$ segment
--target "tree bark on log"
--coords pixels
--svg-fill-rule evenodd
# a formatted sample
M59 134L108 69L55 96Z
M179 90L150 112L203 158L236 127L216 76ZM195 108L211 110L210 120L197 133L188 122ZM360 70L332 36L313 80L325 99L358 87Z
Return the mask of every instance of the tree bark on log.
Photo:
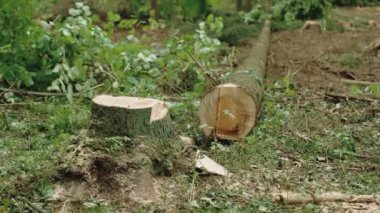
M256 123L257 118L263 96L263 81L268 51L270 36L270 22L266 21L263 29L259 37L249 53L247 58L241 63L237 71L231 74L225 84L219 85L204 96L201 101L199 111L200 120L203 131L206 137L214 137L222 139L233 140L237 140L247 135L252 129Z

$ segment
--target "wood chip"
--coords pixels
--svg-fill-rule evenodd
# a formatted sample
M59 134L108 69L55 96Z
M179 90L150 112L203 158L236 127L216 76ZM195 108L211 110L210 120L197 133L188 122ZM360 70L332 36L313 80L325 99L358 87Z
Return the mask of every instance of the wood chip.
M224 176L228 176L228 172L224 167L217 163L213 160L207 156L202 154L198 151L197 150L197 154L196 167L202 169L203 169L208 172L214 174Z

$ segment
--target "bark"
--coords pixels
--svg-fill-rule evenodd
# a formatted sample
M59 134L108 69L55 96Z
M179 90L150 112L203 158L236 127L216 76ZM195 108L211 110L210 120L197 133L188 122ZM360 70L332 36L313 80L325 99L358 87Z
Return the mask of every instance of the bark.
M259 37L245 60L241 64L236 72L232 73L226 83L218 86L205 95L201 101L199 112L200 119L203 131L207 137L213 136L221 139L236 140L246 136L252 129L256 122L263 97L263 81L270 37L270 22L266 21L265 25Z

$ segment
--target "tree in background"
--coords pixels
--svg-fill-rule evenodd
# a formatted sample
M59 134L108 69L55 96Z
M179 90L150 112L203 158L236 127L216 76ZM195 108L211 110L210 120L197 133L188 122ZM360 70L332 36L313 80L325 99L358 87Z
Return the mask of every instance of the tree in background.
M249 11L251 10L253 5L253 1L251 0L236 0L236 10L239 11Z

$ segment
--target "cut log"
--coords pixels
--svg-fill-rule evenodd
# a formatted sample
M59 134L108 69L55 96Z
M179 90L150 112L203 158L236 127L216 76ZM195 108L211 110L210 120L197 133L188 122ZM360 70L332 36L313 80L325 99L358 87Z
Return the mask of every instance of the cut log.
M254 46L253 46L246 59L242 62L237 71L231 74L225 84L219 85L206 94L202 99L200 104L199 113L202 129L206 137L214 137L222 139L233 140L239 139L247 135L255 125L263 96L263 80L268 50L270 33L270 22L266 21L263 30Z

